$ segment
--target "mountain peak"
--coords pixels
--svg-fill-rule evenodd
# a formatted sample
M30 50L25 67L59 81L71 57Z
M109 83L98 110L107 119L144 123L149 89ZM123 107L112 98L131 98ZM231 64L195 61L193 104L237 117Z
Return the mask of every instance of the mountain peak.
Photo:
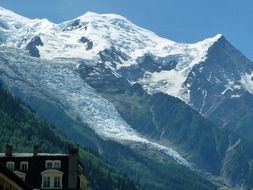
M120 15L116 14L109 13L105 14L101 14L90 11L89 11L84 14L76 18L81 20L85 19L84 20L90 19L101 20L111 20L118 19L130 22L128 19Z
M210 47L214 44L220 40L224 38L225 37L221 34L218 34L212 37L208 37L210 38L205 39L202 41L196 43L196 45L199 45L204 46L202 45Z
M22 21L20 20L25 21L29 21L29 19L18 14L14 12L9 10L2 7L0 7L0 19L15 20L16 18L16 21Z
M224 35L222 34L218 34L213 37L211 38L208 38L213 41L213 45L214 44L221 41L226 40Z
M213 39L220 40L218 39L224 38L224 35L222 34L218 34L214 36Z
M13 12L2 7L0 7L0 29L11 30L19 29L20 28L26 24L31 20L27 18L17 14Z

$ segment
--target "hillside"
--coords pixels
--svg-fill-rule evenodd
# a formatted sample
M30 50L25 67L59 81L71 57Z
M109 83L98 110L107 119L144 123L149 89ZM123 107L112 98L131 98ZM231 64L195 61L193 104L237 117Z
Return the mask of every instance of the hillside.
M253 121L253 96L249 93L245 93L243 96L225 100L209 115L208 114L208 119L215 123L221 128L225 128L232 131L237 134L251 141L252 141L253 133L253 129L252 125Z
M253 172L251 163L253 159L252 142L240 137L240 136L224 129L220 129L213 123L202 117L199 113L183 102L176 98L162 93L158 93L151 95L145 92L139 84L131 85L122 77L117 77L101 66L100 69L87 67L84 63L79 69L80 74L85 81L98 91L96 92L111 101L115 106L123 118L136 130L145 137L168 147L172 147L183 155L186 160L194 164L196 168L208 173L216 180L232 187L239 188L238 186L252 187L253 183L251 179ZM238 162L242 166L238 169ZM90 73L97 73L95 75Z
M0 133L2 134L0 137L0 152L4 152L5 143L8 143L13 145L14 152L31 152L33 145L39 145L41 151L53 153L58 152L67 152L68 144L73 142L69 140L57 130L36 115L28 108L1 88L0 89ZM88 177L90 189L95 190L109 189L126 190L135 190L139 189L136 185L125 176L120 173L98 157L86 149L80 147L80 157L85 167L85 175Z
M1 145L0 147L0 151L3 152L6 143L12 144L15 152L30 152L32 145L39 145L42 151L47 152L63 152L67 151L68 144L72 142L71 140L67 140L65 136L42 119L37 116L26 106L17 99L12 97L11 95L1 88L0 91L0 132L5 135L0 136ZM167 164L153 160L153 158L143 158L142 156L138 156L127 148L114 142L109 141L103 145L103 149L108 150L102 154L109 160L115 160L113 164L133 177L138 177L135 181L141 182L147 189L160 187L162 189L191 189L210 190L215 189L215 186L201 178L187 169L173 164ZM95 190L110 189L126 190L129 189L139 189L129 178L119 172L103 161L97 153L95 155L87 149L80 148L80 156L86 168L85 174L87 175L91 188ZM157 175L161 175L166 176L166 183L164 179L159 179L156 184ZM139 178L142 172L143 178ZM167 184L166 188L162 184Z
M67 136L71 138L76 142L95 151L100 153L101 157L146 189L172 190L176 188L179 190L190 189L211 189L215 187L209 182L201 177L193 171L183 165L176 163L184 160L181 156L169 147L161 146L142 137L131 128L120 116L113 104L102 97L79 77L79 73L75 71L71 71L75 66L76 62L70 60L56 61L49 61L31 58L25 55L20 51L13 49L1 49L0 53L1 69L2 75L0 75L4 85L8 91L28 104L41 116L60 130ZM59 89L53 84L49 80L55 80L59 82ZM61 76L64 72L67 76ZM122 138L123 142L116 138ZM61 97L62 93L66 94ZM68 86L68 90L64 89ZM81 92L81 96L77 95ZM60 101L56 100L60 97ZM108 134L110 138L106 137Z

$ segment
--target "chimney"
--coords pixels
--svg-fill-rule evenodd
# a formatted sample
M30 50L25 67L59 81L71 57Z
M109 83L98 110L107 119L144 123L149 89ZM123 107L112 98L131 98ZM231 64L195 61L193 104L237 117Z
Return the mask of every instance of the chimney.
M68 147L70 156L72 154L73 155L77 155L78 157L79 151L79 144L77 145L68 144L70 145Z
M8 144L6 144L5 155L8 156L12 156L12 146Z
M75 146L73 145L69 145L69 158L68 175L68 189L77 189L78 187L78 168L79 152L79 145Z
M34 156L38 155L39 151L39 146L38 145L34 145L33 151L33 155L36 155Z

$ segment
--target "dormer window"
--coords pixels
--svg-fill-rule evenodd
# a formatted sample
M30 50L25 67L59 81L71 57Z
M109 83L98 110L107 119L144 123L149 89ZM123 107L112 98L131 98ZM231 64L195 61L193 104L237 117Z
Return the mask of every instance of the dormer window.
M20 170L23 171L28 171L28 167L29 163L26 161L22 161L20 164Z
M45 167L46 169L50 169L53 168L53 161L51 160L47 160L46 163Z
M59 160L47 160L46 163L46 167L45 165L46 169L54 169L52 168L56 169L60 169L61 167L61 161Z
M56 159L53 163L53 168L58 169L62 168L61 167L61 161L57 160Z
M13 161L9 161L6 163L6 167L11 171L14 171L15 167L15 163Z

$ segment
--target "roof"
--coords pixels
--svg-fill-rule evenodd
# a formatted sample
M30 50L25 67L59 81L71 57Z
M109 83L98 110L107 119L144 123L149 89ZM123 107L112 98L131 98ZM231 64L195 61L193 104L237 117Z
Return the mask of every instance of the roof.
M12 172L7 169L4 165L0 163L0 173L2 173L7 177L14 182L19 186L26 190L32 190L32 187L31 187L27 184L25 182Z
M52 153L39 153L36 155L35 155L32 153L12 153L12 156L10 157L27 157L42 156L50 156L54 157L55 155L55 157L62 156L69 156L68 154ZM5 153L0 153L0 157L9 157L11 156L6 156Z

